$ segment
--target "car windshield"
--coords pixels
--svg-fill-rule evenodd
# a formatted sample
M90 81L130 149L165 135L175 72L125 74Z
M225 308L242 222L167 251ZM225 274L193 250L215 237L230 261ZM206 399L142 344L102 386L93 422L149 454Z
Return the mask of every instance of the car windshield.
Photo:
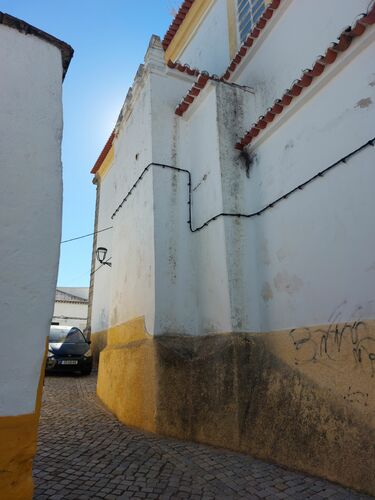
M56 343L86 343L86 340L82 332L78 328L74 327L70 328L71 329L65 328L51 327L49 337L49 342Z

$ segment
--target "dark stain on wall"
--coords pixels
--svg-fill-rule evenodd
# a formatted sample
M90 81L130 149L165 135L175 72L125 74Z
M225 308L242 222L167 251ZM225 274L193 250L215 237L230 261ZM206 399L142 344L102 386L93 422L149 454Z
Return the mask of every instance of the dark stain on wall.
M252 166L257 163L257 155L254 153L250 153L245 150L242 150L239 155L238 159L240 160L242 168L245 170L247 178L251 177L250 176L250 171Z
M93 369L98 369L100 352L106 347L107 343L107 332L105 329L104 331L95 333L91 335L91 348L93 355Z
M364 109L368 107L372 104L372 99L369 97L365 98L364 98L358 101L355 107Z
M158 369L158 404L156 410L156 429L162 434L234 449L271 461L326 478L369 493L375 494L375 429L349 402L362 396L348 389L347 400L340 393L335 393L311 380L296 367L286 363L272 353L265 335L228 334L197 338L173 337L155 339L155 350Z

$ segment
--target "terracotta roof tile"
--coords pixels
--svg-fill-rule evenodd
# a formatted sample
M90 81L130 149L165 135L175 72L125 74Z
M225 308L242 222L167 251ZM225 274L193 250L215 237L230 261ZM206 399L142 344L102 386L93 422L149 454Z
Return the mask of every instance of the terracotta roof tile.
M163 39L162 43L164 50L167 50L174 37L181 25L193 4L195 0L184 0L177 13L168 30Z
M182 64L177 61L175 62L169 60L167 64L167 66L171 69L175 69L183 73L185 73L191 76L198 76L200 72L198 69L192 68L187 64Z
M97 160L91 171L92 174L96 174L96 173L100 168L106 157L113 143L114 138L115 136L115 132L113 131L110 136L106 143Z
M207 72L203 71L204 72L198 72L198 78L188 92L183 98L177 107L174 113L181 117L187 110L194 101L195 99L205 87L209 80L220 81L219 77L215 75L211 75Z

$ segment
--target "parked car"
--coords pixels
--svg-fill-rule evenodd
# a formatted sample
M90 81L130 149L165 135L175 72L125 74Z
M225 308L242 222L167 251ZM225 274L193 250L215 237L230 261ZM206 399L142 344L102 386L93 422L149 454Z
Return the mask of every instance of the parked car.
M79 328L71 326L60 326L51 326L49 335L48 354L46 365L46 372L48 373L57 371L72 372L80 371L82 375L88 375L91 373L93 360L90 346L91 342L87 340L82 332Z

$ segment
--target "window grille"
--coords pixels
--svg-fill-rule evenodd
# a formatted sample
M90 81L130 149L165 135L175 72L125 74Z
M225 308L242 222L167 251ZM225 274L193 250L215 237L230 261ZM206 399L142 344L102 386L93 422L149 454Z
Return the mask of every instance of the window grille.
M237 0L238 25L240 40L241 45L245 39L250 32L252 28L257 22L265 9L266 0Z

